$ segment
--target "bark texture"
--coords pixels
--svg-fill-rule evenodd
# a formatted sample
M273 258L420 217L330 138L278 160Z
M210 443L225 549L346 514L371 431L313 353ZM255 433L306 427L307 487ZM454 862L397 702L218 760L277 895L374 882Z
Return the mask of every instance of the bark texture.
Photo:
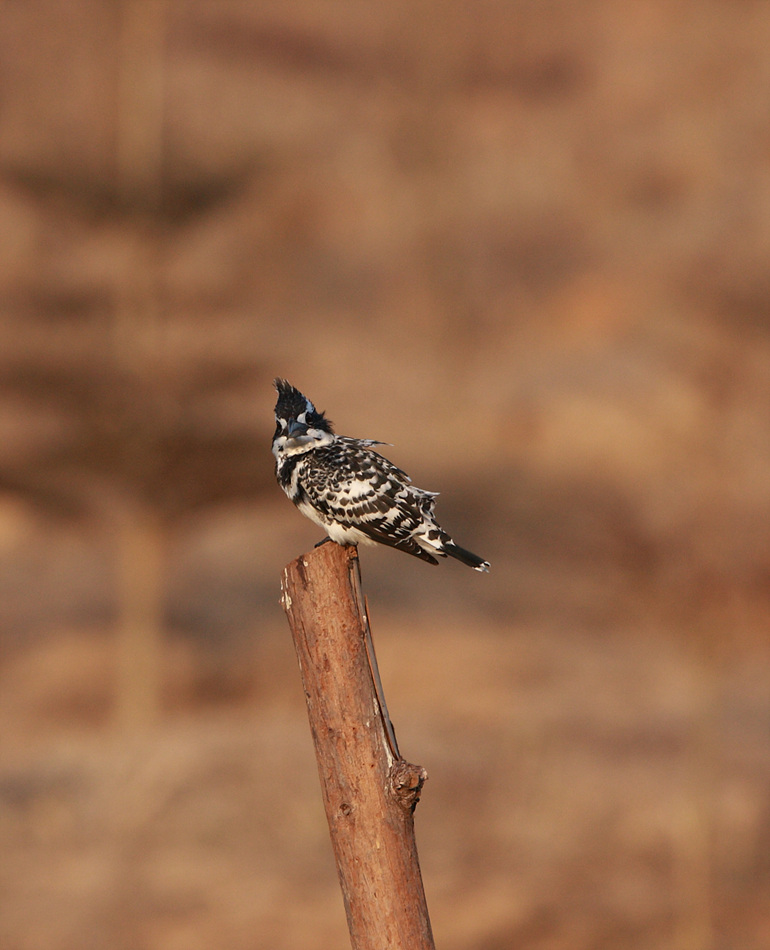
M282 599L296 647L317 758L323 797L354 950L435 950L414 838L413 813L426 777L424 769L407 763L391 746L373 672L376 667L361 588L357 551L330 542L294 560L283 572Z

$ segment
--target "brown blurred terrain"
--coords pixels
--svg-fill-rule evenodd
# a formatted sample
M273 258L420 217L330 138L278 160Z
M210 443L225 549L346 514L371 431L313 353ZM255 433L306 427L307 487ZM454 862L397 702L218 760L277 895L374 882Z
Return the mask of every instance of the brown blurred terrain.
M296 666L278 599L281 567L320 538L272 483L272 376L285 375L331 415L340 432L394 443L385 452L423 487L442 491L438 515L460 542L493 561L488 578L449 562L435 569L385 549L362 551L362 567L389 704L403 752L431 775L417 813L418 842L436 938L440 950L765 950L770 938L770 6L760 0L622 0L311 2L29 0L0 7L0 851L0 946L5 950L326 950L348 945Z

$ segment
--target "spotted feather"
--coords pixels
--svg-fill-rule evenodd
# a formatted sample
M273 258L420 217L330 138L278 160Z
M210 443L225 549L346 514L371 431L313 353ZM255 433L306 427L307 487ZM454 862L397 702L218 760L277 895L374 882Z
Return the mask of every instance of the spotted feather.
M284 380L278 378L275 382L278 398L275 411L276 427L272 447L276 462L276 475L279 485L304 515L324 528L331 539L341 544L385 544L437 565L437 557L452 557L479 571L489 571L489 562L458 546L435 519L436 494L413 486L408 475L371 447L383 443L373 440L362 440L336 435L331 424L307 397Z

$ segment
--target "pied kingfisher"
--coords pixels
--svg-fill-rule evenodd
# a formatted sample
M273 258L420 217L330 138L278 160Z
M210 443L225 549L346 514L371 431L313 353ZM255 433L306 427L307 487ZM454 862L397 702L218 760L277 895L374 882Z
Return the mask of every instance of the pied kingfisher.
M397 548L435 565L438 557L450 556L479 571L487 572L490 566L488 562L457 545L434 519L436 493L415 488L405 473L370 447L384 443L335 435L331 424L306 396L282 378L274 381L278 396L275 412L276 426L272 447L276 462L276 479L286 494L304 515L324 528L330 539L342 545L370 544L379 543Z

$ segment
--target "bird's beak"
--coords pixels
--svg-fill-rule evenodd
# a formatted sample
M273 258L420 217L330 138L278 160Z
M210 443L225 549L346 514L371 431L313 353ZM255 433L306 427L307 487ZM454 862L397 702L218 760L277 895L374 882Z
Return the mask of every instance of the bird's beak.
M308 434L307 433L307 425L301 423L296 420L290 420L288 428L288 438L294 438Z
M308 435L308 426L295 420L290 420L288 426L286 442L286 447L291 449L298 448L313 441L312 437Z

